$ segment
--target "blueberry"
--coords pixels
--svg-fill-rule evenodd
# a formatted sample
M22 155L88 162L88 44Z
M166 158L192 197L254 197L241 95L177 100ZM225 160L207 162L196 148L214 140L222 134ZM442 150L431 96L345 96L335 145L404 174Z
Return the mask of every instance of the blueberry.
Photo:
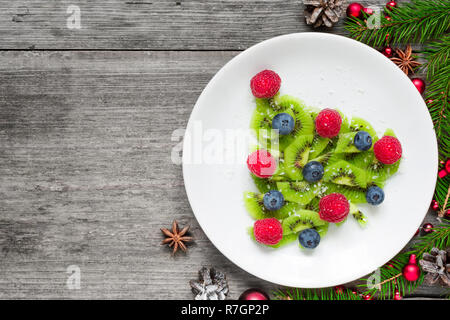
M267 210L272 211L279 210L284 204L284 198L282 193L276 190L271 190L265 194L263 198L263 202L264 206Z
M361 131L357 132L354 138L354 145L358 150L362 151L366 151L370 149L372 145L372 138L368 132L364 131Z
M316 161L309 161L304 167L302 171L303 176L307 182L316 182L320 180L323 176L324 174L324 170L323 166L320 162Z
M280 135L286 135L292 132L294 128L295 124L295 121L291 115L287 113L279 113L273 118L272 123L272 129L277 130L278 130Z
M384 201L384 196L385 198L384 192L382 189L377 186L372 186L370 187L369 187L366 193L366 198L367 202L373 205L378 205Z
M318 232L314 229L306 229L299 233L299 241L301 245L305 248L313 249L317 247L319 245L320 241L320 236Z

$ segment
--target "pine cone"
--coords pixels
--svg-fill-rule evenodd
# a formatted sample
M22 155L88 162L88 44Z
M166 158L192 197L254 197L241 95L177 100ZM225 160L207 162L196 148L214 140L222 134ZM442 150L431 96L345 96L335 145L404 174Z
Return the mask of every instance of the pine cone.
M204 267L199 271L199 281L190 281L190 285L195 296L195 300L225 300L227 294L229 290L225 274L212 268L211 269Z
M424 279L424 283L428 285L432 285L438 282L443 286L450 287L450 247L446 250L439 250L438 248L434 248L428 253L424 253L422 260L418 261L423 270L427 273Z
M331 27L339 21L339 19L345 10L345 0L304 0L303 2L305 6L304 14L305 14L306 23L313 26L315 28L325 25L327 27Z

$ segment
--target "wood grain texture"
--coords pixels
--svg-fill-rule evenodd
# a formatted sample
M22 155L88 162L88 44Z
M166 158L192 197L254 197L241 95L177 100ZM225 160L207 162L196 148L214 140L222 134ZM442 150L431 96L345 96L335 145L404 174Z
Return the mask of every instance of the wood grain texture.
M289 33L314 31L303 22L303 1L281 0L180 0L176 1L162 0L110 0L102 1L80 0L62 0L58 1L40 0L0 0L0 49L101 49L190 50L241 50L266 39L276 36ZM77 5L80 9L81 29L68 29L66 20L72 15L66 11L70 5ZM342 21L333 29L322 28L317 31L344 34ZM365 4L384 6L385 0L360 1Z
M19 298L59 298L102 299L123 298L146 299L192 299L188 283L202 266L215 266L227 274L231 291L229 298L235 299L248 287L261 287L269 292L278 287L254 277L235 266L216 250L203 233L192 213L184 189L181 167L170 161L171 149L178 143L171 140L172 131L186 126L188 117L200 92L218 69L239 52L0 52L0 181L0 299ZM171 256L169 249L160 245L162 238L159 228L169 226L174 218L182 225L190 224L196 241L186 255ZM66 268L77 264L81 269L81 290L68 290ZM443 289L422 287L415 292L416 296L439 296ZM426 220L435 223L431 214Z

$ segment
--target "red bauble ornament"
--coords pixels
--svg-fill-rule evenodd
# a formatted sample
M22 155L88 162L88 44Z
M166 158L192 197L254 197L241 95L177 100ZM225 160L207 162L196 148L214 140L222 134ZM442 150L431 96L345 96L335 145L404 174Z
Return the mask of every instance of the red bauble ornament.
M372 15L374 13L373 9L364 7L363 10L363 12L367 14L368 15Z
M418 78L415 78L411 79L412 82L419 92L422 95L425 90L426 86L424 81L422 79Z
M432 200L430 208L435 211L437 211L439 208L439 204L436 200Z
M391 58L393 55L394 51L390 46L386 46L386 47L382 49L381 53L387 57L387 58Z
M425 223L422 227L422 229L425 234L429 234L429 233L433 232L433 230L434 226L430 223Z
M444 214L444 218L449 219L450 219L450 209L448 210L446 210Z
M250 288L242 293L239 298L239 300L270 300L269 296L263 291L259 289L255 288Z
M356 2L349 4L346 11L347 17L361 18L363 17L363 13L362 13L364 8L362 5Z
M362 296L363 300L372 300L372 296L369 294L365 295Z
M438 173L439 178L443 178L449 174L450 174L450 159L446 159L448 160L445 163L445 165Z
M394 292L394 300L401 300L403 298L400 293L398 289L396 288Z
M414 235L415 236L417 236L419 234L420 230L420 228L418 228Z
M386 5L386 9L390 11L394 10L392 9L396 7L397 7L397 3L394 1L389 1Z
M403 277L408 281L412 281L410 282L416 281L419 279L421 272L419 267L418 267L415 254L412 254L409 258L409 262L404 267L402 271L402 272Z

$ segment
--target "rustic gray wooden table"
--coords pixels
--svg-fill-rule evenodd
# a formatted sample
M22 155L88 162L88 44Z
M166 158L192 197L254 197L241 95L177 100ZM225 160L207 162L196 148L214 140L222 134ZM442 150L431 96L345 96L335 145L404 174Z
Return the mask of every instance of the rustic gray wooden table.
M236 299L245 288L259 287L269 292L278 287L254 277L232 264L209 242L194 217L185 193L181 168L170 161L171 149L177 142L171 140L172 131L185 126L196 99L209 80L224 64L241 51L262 40L286 33L312 31L304 24L301 1L281 0L170 1L162 0L53 1L45 0L23 1L0 0L0 298L81 298L192 299L188 281L197 277L197 271L203 266L215 266L227 274L230 287L229 298ZM159 228L169 226L174 218L183 225L190 224L196 241L187 254L171 255L169 249L160 245L162 238ZM81 273L80 289L70 289L66 286L68 266L79 266ZM415 291L414 296L436 297L443 292L438 288L421 287ZM344 34L341 24L327 32ZM373 0L362 4L384 4L384 0ZM434 223L434 214L429 214L425 220Z

